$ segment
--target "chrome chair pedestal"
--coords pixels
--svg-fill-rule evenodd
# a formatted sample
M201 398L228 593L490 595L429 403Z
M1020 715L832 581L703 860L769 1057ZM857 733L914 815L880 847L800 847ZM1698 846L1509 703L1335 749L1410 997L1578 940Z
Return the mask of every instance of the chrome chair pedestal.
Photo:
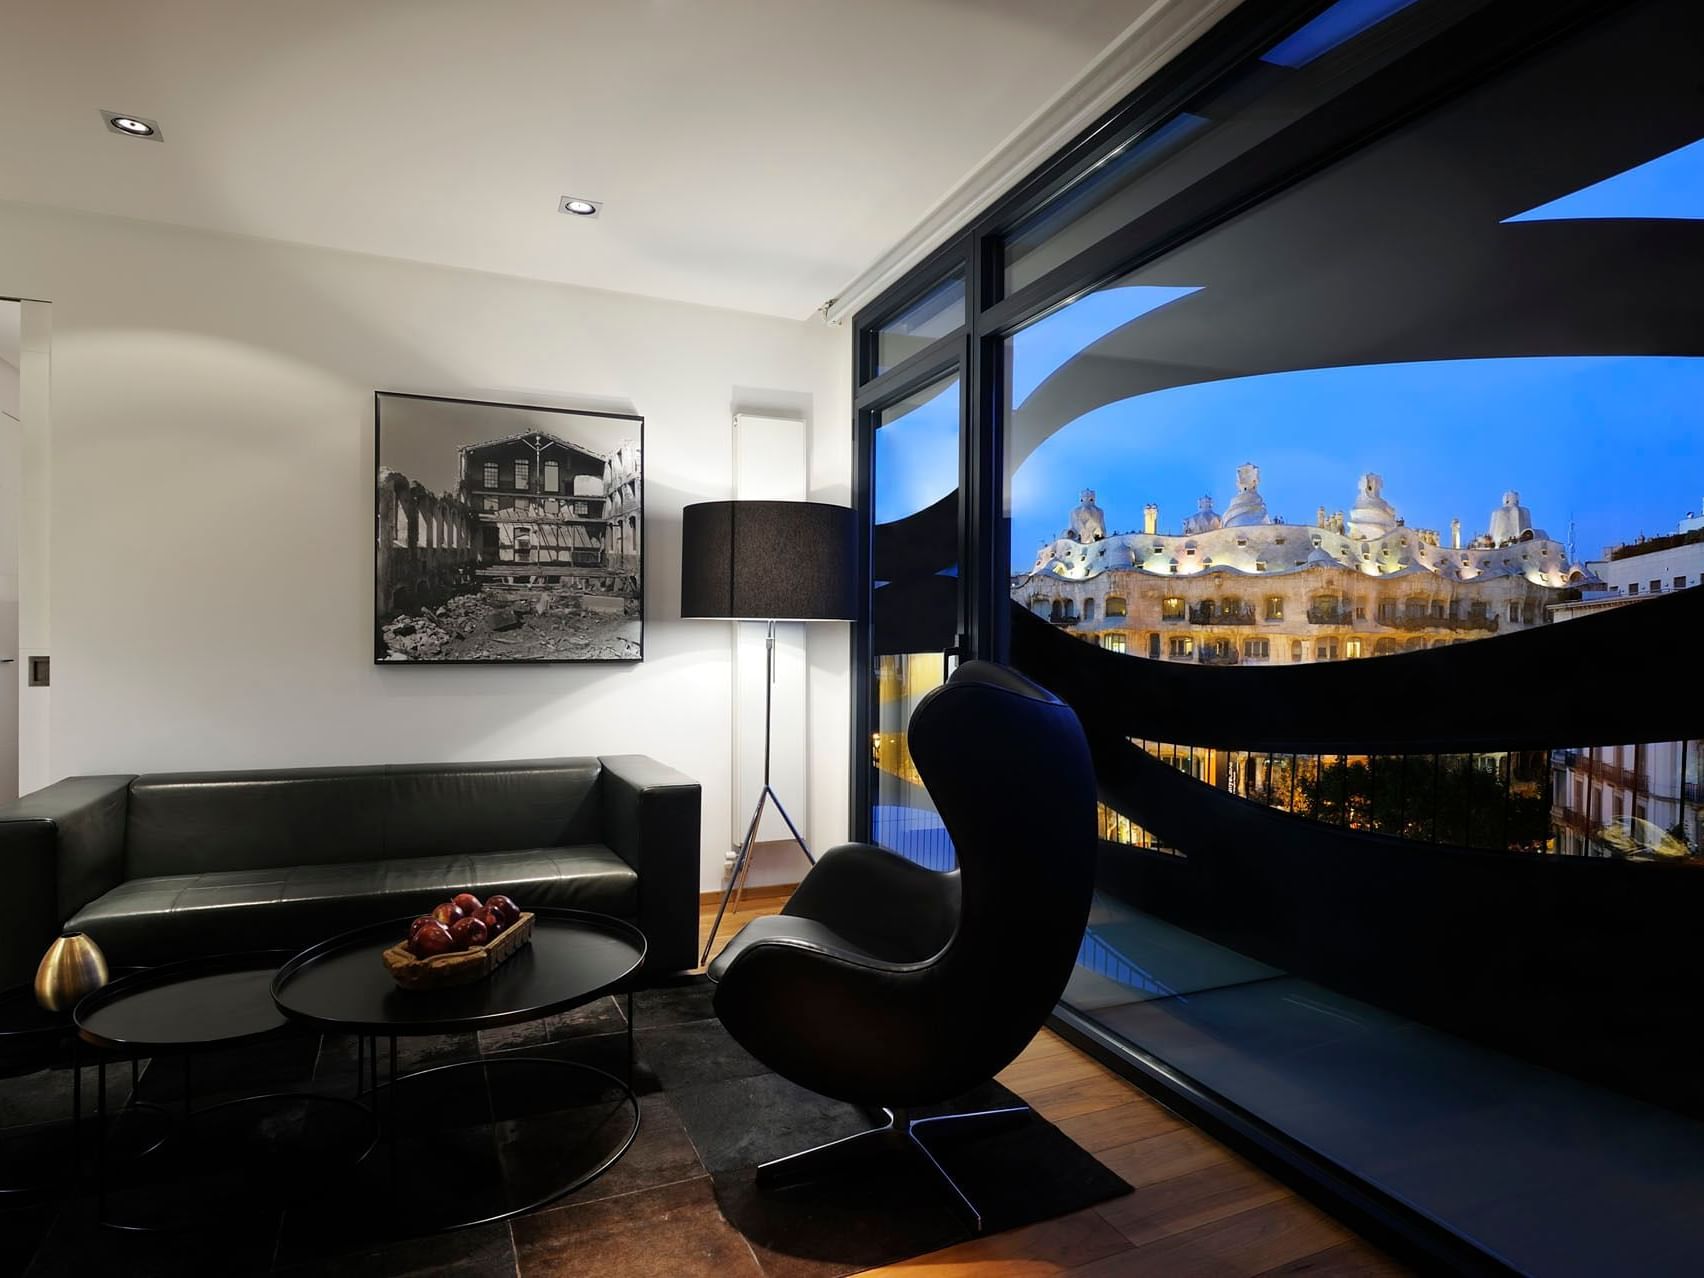
M982 1213L929 1149L919 1130L935 1125L977 1123L1003 1125L1023 1120L1032 1113L1028 1105L965 1113L914 1117L909 1110L882 1108L888 1122L881 1126L759 1165L756 1170L756 1182L761 1186L797 1185L902 1149L915 1158L919 1156L952 1193L957 1208L966 1216L978 1234L984 1229Z

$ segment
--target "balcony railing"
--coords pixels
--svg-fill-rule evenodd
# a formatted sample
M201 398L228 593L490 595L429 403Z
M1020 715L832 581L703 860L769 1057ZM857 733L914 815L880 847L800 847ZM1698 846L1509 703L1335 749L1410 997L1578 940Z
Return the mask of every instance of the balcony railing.
M1351 611L1341 607L1321 605L1312 605L1306 610L1308 623L1320 625L1340 625L1349 624L1353 619Z
M1253 608L1249 607L1227 609L1211 603L1202 603L1190 606L1188 615L1191 623L1197 625L1249 626L1257 624L1257 617Z
M1497 616L1485 614L1470 614L1466 616L1438 616L1427 614L1405 612L1379 617L1378 624L1406 631L1437 629L1456 631L1479 630L1494 632L1498 629L1500 620Z
M1214 666L1229 666L1239 664L1239 656L1235 651L1223 652L1218 652L1203 648L1197 650L1197 659L1200 664Z

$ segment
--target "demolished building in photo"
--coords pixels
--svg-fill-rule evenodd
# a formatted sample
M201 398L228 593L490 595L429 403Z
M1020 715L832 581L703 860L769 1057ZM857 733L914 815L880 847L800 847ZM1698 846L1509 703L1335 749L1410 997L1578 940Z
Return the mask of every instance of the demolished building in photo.
M530 431L460 447L458 492L434 495L394 470L380 470L377 657L384 661L637 660L642 619L642 480L639 446L627 440L608 454L546 432Z

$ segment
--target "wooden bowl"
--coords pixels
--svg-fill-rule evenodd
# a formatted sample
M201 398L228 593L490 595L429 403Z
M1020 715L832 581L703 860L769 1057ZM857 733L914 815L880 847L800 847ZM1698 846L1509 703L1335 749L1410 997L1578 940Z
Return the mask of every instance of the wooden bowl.
M515 923L483 946L421 958L410 953L405 940L383 951L383 964L400 987L412 990L424 990L468 984L486 978L504 962L530 943L535 919L534 913L523 911Z

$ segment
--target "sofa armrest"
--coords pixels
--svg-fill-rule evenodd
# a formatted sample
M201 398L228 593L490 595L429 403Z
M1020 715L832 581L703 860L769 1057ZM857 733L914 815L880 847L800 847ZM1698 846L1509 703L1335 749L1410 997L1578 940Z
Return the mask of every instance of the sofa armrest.
M31 925L0 931L0 988L31 981L40 958L66 918L123 880L126 822L131 776L72 777L0 806L0 877L25 905L13 911L14 917L29 920Z
M655 976L695 967L697 955L701 788L696 781L643 755L600 756L604 776L603 819L606 843L639 874L637 923L649 942L645 971Z

